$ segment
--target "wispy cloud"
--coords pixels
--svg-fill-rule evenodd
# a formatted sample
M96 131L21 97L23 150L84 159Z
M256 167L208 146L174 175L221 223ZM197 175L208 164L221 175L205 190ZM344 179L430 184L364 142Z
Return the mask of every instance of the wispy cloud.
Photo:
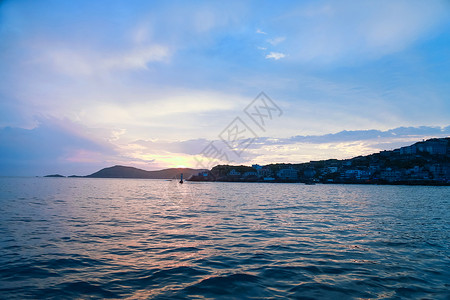
M267 59L271 59L278 60L285 57L286 55L282 53L278 52L271 52L264 57Z
M450 126L444 127L439 127L421 126L419 127L400 127L384 131L380 130L359 130L347 131L345 130L334 134L316 135L310 135L308 136L300 135L284 139L274 139L268 140L268 143L276 144L305 143L319 144L326 143L351 142L373 140L377 140L377 144L381 140L387 141L388 140L394 141L405 140L419 140L426 138L438 136L440 137L450 135Z
M445 23L450 15L449 4L445 1L436 1L428 3L416 0L410 1L390 1L382 0L377 2L361 1L357 2L351 1L330 2L326 1L319 1L312 4L304 4L288 12L276 19L277 26L283 28L290 39L286 43L292 53L291 58L299 61L329 64L334 63L345 63L350 59L370 60L403 50L420 40L428 37L430 32L439 25ZM401 18L397 13L401 12Z
M284 37L277 37L273 39L268 39L267 42L273 46L275 46L286 40L286 38Z
M170 56L170 52L167 47L159 45L151 45L149 46L140 46L130 50L119 53L112 53L102 54L93 52L86 49L71 49L65 48L59 49L56 47L47 47L40 50L43 59L42 62L54 67L57 72L69 75L90 75L123 70L147 69L148 64L153 62L166 61Z
M265 35L268 34L260 29L257 29L256 32L258 34L263 34Z

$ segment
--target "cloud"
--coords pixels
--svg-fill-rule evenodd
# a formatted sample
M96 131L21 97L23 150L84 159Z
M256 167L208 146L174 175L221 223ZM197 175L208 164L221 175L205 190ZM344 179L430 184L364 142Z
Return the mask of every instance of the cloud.
M272 39L268 39L267 42L273 46L275 46L284 41L285 41L286 38L284 37L279 37Z
M393 141L398 140L420 140L420 139L438 136L441 137L450 135L450 126L444 127L439 127L422 126L418 127L400 127L384 131L380 130L360 130L346 131L346 130L333 134L302 136L300 135L285 139L277 139L273 140L273 144L282 144L299 143L297 142L306 143L318 144L327 143L331 143L350 142L372 140L389 140Z
M329 1L320 1L299 5L274 19L274 26L289 38L285 45L289 50L291 59L296 61L328 64L335 63L347 64L349 60L370 60L401 51L420 40L429 37L430 32L448 20L450 13L447 1L424 2L419 0L408 1L404 0L394 1L382 0L377 2L365 1L341 1L337 2Z
M147 155L154 158L163 153L168 157L184 157L186 161L190 161L195 164L193 157L198 155L212 142L221 152L229 154L229 159L235 163L249 164L254 163L297 162L303 162L314 160L335 158L340 159L370 154L383 150L390 150L411 144L421 140L436 137L446 137L450 135L450 126L441 127L420 126L422 127L400 127L384 131L378 130L366 130L344 131L332 134L305 136L296 136L283 139L260 137L239 157L233 154L231 150L219 140L196 139L181 141L167 141L161 140L151 141L141 140L135 141L130 144L135 151L136 157L143 157Z
M282 139L267 137L258 138L239 158L219 140L210 140L201 138L176 141L164 139L127 141L121 138L127 133L123 130L112 130L108 133L100 132L100 139L98 132L67 120L49 119L39 119L39 125L32 129L6 127L0 129L0 176L23 175L43 175L53 173L87 175L101 168L118 164L129 165L146 169L161 169L181 165L193 167L198 166L196 158L212 142L224 152L229 154L230 163L249 164L255 163L266 164L278 162L303 162L314 160L334 158L341 159L397 148L408 145L420 140L435 137L445 137L450 135L450 126L444 127L401 127L384 131L374 130L343 131L332 134L305 136L300 135ZM103 137L108 135L112 138L108 140Z
M52 67L58 72L69 75L97 75L108 72L124 70L132 70L147 69L148 63L165 61L171 56L168 47L160 45L155 45L141 46L125 51L117 53L106 53L101 54L85 49L73 49L52 47L47 44L45 48L37 49L43 59L41 63L47 64Z
M68 120L46 119L41 119L38 126L32 129L26 129L14 127L5 127L0 129L0 175L8 176L15 175L43 175L54 172L72 172L81 171L87 169L95 169L95 167L101 165L108 156L113 156L117 154L114 146L102 140L96 140L95 137L87 135L87 129Z
M267 33L259 29L257 29L256 32L258 34L262 34L266 35Z
M26 146L35 143L31 136L42 136L59 128L65 128L56 136L66 148L50 143L55 150L36 147L35 169L65 161L72 169L79 165L92 166L94 161L162 167L169 165L171 155L189 159L207 139L212 140L263 88L285 111L282 122L272 125L266 138L261 138L248 152L247 163L253 157L269 162L280 160L304 160L358 154L443 133L436 129L411 129L385 130L399 126L446 125L449 110L448 85L450 57L447 50L450 14L448 1L346 1L285 2L262 5L251 2L213 2L177 3L129 2L116 5L100 5L82 1L52 1L50 6L32 1L4 1L0 7L0 126L10 126L18 137L29 136ZM347 131L325 135L330 131L377 128L371 131ZM27 170L31 160L24 160L23 170ZM54 163L45 153L61 159ZM84 124L75 131L69 129L77 124ZM266 59L283 60L277 63L268 63ZM136 140L153 142L144 145Z
M132 144L140 146L145 147L146 151L151 151L149 152L157 153L161 151L165 151L175 153L180 153L192 155L196 155L202 152L202 151L211 141L204 139L190 139L192 140L178 141L170 141L158 140L154 141L144 140L138 140L131 143Z
M439 137L450 137L450 126L444 127L438 127L422 126L420 127L401 127L385 131L375 130L366 130L344 131L333 134L329 134L312 136L296 136L284 139L260 138L247 151L256 155L244 163L249 164L256 163L265 164L277 162L307 162L312 160L337 159L346 159L361 155L367 155L384 150L391 150L410 145L423 139Z
M271 59L278 60L285 57L286 55L282 53L278 52L271 52L264 57L267 59Z

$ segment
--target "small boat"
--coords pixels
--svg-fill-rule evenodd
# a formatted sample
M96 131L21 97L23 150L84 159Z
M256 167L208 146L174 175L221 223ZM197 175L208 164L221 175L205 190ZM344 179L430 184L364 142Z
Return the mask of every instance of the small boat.
M180 178L180 179L179 183L182 184L183 184L183 173L181 173Z

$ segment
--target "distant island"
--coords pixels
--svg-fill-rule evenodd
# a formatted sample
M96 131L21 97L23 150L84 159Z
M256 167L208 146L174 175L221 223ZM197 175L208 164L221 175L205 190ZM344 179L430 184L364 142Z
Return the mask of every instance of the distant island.
M365 156L360 156L345 160L332 159L295 164L287 163L278 163L261 166L257 164L250 166L217 165L210 170L185 168L172 168L155 171L148 171L132 167L118 165L102 169L92 174L85 176L79 176L73 175L68 177L95 178L123 178L146 179L168 179L179 178L181 172L188 181L258 182L284 182L325 183L381 184L432 185L450 185L450 137L425 140L412 145L389 151L383 151ZM43 176L45 177L65 177L58 174Z

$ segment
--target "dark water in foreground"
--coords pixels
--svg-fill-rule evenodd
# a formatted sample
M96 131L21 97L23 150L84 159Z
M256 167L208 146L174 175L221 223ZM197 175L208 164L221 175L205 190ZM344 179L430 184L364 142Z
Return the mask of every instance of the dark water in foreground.
M175 182L151 180L30 178L0 178L0 299L51 298L55 299L118 298L140 299L155 298L250 298L355 299L359 298L394 299L413 298L450 299L450 187L339 185L321 185L245 183L187 183L180 185Z

